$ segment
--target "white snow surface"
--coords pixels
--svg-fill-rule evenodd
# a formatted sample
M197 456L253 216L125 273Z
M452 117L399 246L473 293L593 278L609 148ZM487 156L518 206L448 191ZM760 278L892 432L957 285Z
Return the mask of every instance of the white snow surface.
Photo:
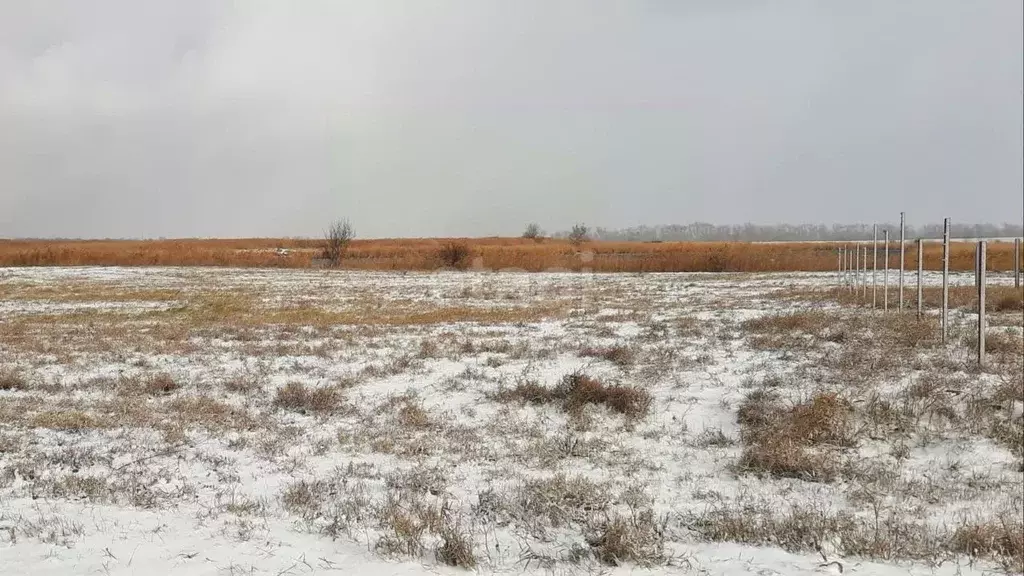
M178 394L188 397L210 394L227 404L269 415L287 437L280 453L260 453L261 431L190 429L178 445L151 428L129 426L73 431L26 427L0 420L0 575L156 574L364 574L369 576L468 573L438 562L431 546L420 556L380 554L375 545L384 532L368 520L333 537L324 532L323 519L307 520L285 509L282 493L297 482L344 477L350 489L377 504L402 474L437 471L445 477L427 502L447 501L469 519L487 491L511 493L529 479L580 475L624 493L632 485L644 485L654 513L668 518L667 562L650 567L565 561L563 552L585 542L580 528L546 528L544 538L528 538L505 524L475 520L476 573L491 574L936 575L1000 573L996 563L952 556L940 564L839 557L826 541L820 553L791 553L777 547L701 541L680 518L696 517L720 503L768 502L779 509L798 506L860 514L845 485L747 476L733 471L742 445L704 446L694 440L707 430L738 438L736 407L748 390L747 381L791 370L790 358L749 346L738 323L771 312L825 304L795 303L772 297L774 290L830 287L837 274L649 274L409 273L165 268L0 268L0 285L55 287L70 282L129 288L169 288L183 292L175 301L81 301L0 299L0 326L40 314L99 311L89 322L128 321L122 338L96 350L58 339L43 353L0 342L0 367L25 371L49 392L0 390L0 402L48 393L47 402L99 402L114 392L87 384L95 379L166 372L185 385ZM337 312L371 298L385 310L406 305L492 309L563 303L568 313L524 321L301 327L259 326L245 338L197 329L179 350L148 346L145 332L162 321L132 317L187 307L191 293L252 293L266 306L310 305ZM983 437L951 436L912 446L898 474L908 479L945 478L954 460L959 476L986 475L1002 486L981 497L942 502L928 509L925 522L939 527L1007 506L1020 479L1013 454ZM577 369L619 384L645 386L654 397L650 415L632 426L616 415L598 413L590 430L570 434L566 416L552 407L501 406L492 394L524 377L549 386ZM374 409L399 395L416 399L432 420L463 427L466 441L427 438L421 453L370 449L365 433L393 433ZM318 387L358 376L358 382L343 391L355 413L328 417L282 411L269 406L275 391L290 381ZM117 495L101 500L36 490L38 481L69 476L134 479L155 499L141 504ZM577 353L581 347L617 344L673 355L668 371L646 372L641 364L627 369ZM257 394L243 397L222 391L219 383L247 371L262 375ZM553 461L537 460L532 453L564 441L579 442ZM698 334L655 330L686 319L696 320ZM887 458L888 449L864 443L860 455ZM462 340L476 343L474 351L446 352ZM386 369L399 357L409 357L409 367L392 372ZM260 511L246 514L231 505L254 502ZM429 342L442 347L442 353L417 355ZM60 455L73 454L83 461L72 469ZM905 274L911 303L916 274ZM1007 275L991 274L992 284L1013 282ZM955 285L971 284L972 275L957 274ZM938 275L928 272L925 283L937 286Z

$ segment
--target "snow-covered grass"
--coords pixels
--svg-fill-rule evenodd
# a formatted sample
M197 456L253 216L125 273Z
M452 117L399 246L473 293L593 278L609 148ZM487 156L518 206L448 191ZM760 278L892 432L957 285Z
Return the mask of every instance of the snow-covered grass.
M480 573L955 574L1020 571L1024 560L1024 391L1020 310L1011 301L991 319L990 365L982 372L973 365L970 302L956 298L953 333L943 345L934 319L871 311L850 295L832 290L835 274L663 274L629 275L480 273L403 274L221 269L0 268L0 565L2 574L357 574Z

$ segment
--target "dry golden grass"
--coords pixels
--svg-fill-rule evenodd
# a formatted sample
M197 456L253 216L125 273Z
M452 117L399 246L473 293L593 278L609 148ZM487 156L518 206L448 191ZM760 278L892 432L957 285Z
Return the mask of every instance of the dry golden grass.
M835 243L790 243L768 244L711 242L588 242L578 247L566 240L548 239L540 243L531 239L509 238L458 239L354 240L348 248L343 266L349 268L387 270L432 270L451 263L441 258L447 246L464 246L468 253L457 261L458 268L479 261L485 269L521 269L531 271L586 268L601 272L667 272L676 271L751 272L774 271L832 271L836 265ZM118 241L104 240L70 241L10 240L0 241L0 266L71 265L167 266L218 266L308 268L318 251L320 240L254 239L183 239L151 241ZM1008 270L1012 265L1012 243L991 243L988 256L992 270ZM950 267L954 270L972 270L974 245L970 243L953 243ZM941 253L941 246L927 245L925 251L926 269L938 269ZM592 251L594 257L586 263L579 255L580 250ZM907 266L914 270L916 253L909 250ZM283 257L273 253L276 248L286 248L292 251Z
M37 414L30 420L30 426L40 428L46 428L58 430L73 431L80 431L104 427L103 423L91 414L78 410L48 410Z

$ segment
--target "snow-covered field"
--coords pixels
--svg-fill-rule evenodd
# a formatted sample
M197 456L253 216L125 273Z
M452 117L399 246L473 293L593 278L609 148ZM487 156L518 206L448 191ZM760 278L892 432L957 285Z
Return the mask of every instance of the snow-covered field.
M828 296L836 274L661 274L627 275L479 273L408 274L208 269L0 268L0 574L408 574L510 573L882 574L978 574L1020 571L1024 550L1022 314L1011 296L990 295L990 365L982 372L973 365L970 311L958 308L949 341L941 344L934 319L876 312ZM993 274L993 286L1010 281Z

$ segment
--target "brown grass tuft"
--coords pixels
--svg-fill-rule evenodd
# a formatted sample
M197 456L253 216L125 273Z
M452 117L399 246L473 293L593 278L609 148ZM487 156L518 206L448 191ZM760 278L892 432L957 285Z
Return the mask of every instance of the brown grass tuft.
M749 393L736 414L742 429L742 437L747 444L738 464L740 471L821 482L829 482L835 479L839 468L834 448L854 444L851 432L852 405L834 393L819 393L806 402L787 408L780 401L777 395L763 390L755 390Z
M635 355L632 349L626 346L620 345L604 348L587 347L580 351L580 356L587 357L601 358L621 367L626 367L634 363Z
M662 563L665 559L664 548L666 518L659 523L651 510L647 509L629 517L616 517L600 526L596 533L588 539L588 543L597 559L603 564L611 566L619 566L626 562L631 562L647 567Z
M335 387L326 387L310 388L300 382L290 382L277 390L272 404L276 407L303 414L323 414L336 411L341 406L341 395Z
M28 389L28 381L20 370L13 369L0 370L0 391L22 391Z
M976 557L987 557L1002 561L1008 570L1015 572L1024 572L1024 522L1019 518L1014 518L980 524L966 524L958 528L953 535L951 545L952 551Z
M563 400L567 411L571 413L581 412L587 404L603 405L612 410L632 418L639 418L647 414L653 399L647 391L639 388L616 385L607 385L582 373L577 372L565 376L554 391L555 397Z
M62 410L60 411L48 411L42 412L34 416L30 422L31 427L46 428L68 431L79 431L98 428L102 427L101 423L94 417L84 412L77 410Z
M143 388L146 394L152 396L162 396L169 395L181 388L181 386L169 373L160 373L151 377L145 381Z
M547 388L531 381L521 382L511 389L504 389L498 392L497 397L500 401L537 404L560 403L563 409L570 414L579 415L587 405L600 405L631 418L641 418L647 414L653 401L650 393L641 388L616 385L607 385L596 379L579 372L574 372L563 377L560 383L553 388Z

